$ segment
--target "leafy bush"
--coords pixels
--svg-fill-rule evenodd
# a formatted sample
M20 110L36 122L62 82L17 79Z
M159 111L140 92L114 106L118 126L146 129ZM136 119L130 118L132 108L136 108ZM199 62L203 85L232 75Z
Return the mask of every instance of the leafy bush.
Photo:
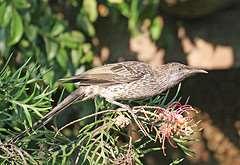
M64 19L64 13L61 11L64 4L61 2L56 6L48 1L32 0L33 1L21 0L13 0L11 1L2 1L0 5L0 15L2 20L0 20L1 32L1 42L2 46L1 53L3 55L9 54L13 51L23 61L31 57L36 61L42 64L41 71L45 72L49 67L53 68L48 73L46 78L49 82L57 79L67 74L72 74L74 70L82 66L91 64L93 56L91 45L87 40L88 35L80 31L81 27L74 28L70 26L68 20ZM81 6L76 6L80 8L80 13L85 8ZM67 1L65 5L70 5ZM83 16L87 18L87 15Z
M134 162L138 164L142 164L142 157L146 154L153 151L160 150L166 155L166 142L175 148L180 147L186 155L191 155L192 151L188 149L186 145L189 141L193 141L192 136L197 127L191 112L196 112L193 108L187 104L182 105L176 101L180 85L175 96L168 102L168 93L147 100L129 101L126 103L132 106L132 110L117 108L99 97L95 99L95 104L96 112L73 121L59 129L53 126L54 130L44 129L37 130L14 143L8 141L10 138L15 136L21 129L25 129L32 126L32 123L43 116L51 107L51 95L54 90L50 90L43 82L42 75L38 72L39 67L32 65L28 61L14 73L7 64L3 67L0 73L1 97L0 96L1 117L0 130L1 134L0 149L1 154L0 159L1 163L30 164L90 164L130 164ZM67 135L64 131L67 127L78 123L79 127L72 136ZM138 131L138 138L133 140L132 132Z
M157 12L159 0L148 0L143 3L139 0L105 0L101 1L91 0L78 1L74 0L59 1L21 0L0 1L0 60L1 66L0 79L0 162L4 164L110 164L134 163L141 164L142 158L146 153L157 150L163 150L164 155L166 141L183 149L186 154L192 154L185 145L191 138L195 125L189 112L193 110L190 106L174 102L177 97L167 103L167 95L163 95L153 98L136 102L126 102L134 107L132 112L114 107L100 98L95 99L96 112L85 116L72 122L60 129L53 127L53 129L45 128L37 130L15 143L9 143L9 139L25 129L30 127L45 114L50 111L53 103L52 96L56 89L56 80L67 75L72 75L80 66L84 69L90 67L93 59L94 49L91 39L96 36L94 24L100 16L108 16L118 21L117 17L125 17L128 21L129 32L134 36L141 32L141 26L146 19L150 22L149 31L153 40L158 40L161 34L162 25ZM65 128L73 124L77 125L79 129L72 129L71 137L64 132ZM139 133L139 138L134 140L131 134L131 127L135 125ZM148 144L159 142L157 149ZM181 162L181 158L173 163Z

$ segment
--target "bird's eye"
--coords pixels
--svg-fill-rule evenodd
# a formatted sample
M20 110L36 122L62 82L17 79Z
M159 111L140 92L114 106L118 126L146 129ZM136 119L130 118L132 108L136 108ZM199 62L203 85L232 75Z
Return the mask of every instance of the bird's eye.
M181 71L182 69L183 68L178 68L178 71Z

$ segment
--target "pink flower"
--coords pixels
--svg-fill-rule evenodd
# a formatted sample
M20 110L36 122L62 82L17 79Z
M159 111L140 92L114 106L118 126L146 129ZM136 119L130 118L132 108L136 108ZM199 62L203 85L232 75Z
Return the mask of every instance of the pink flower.
M193 127L197 126L193 122L192 116L190 112L191 111L196 111L189 105L183 105L178 102L175 102L165 108L159 108L155 110L155 114L157 114L157 116L155 119L154 124L153 122L152 127L156 132L156 139L159 139L160 143L162 143L163 154L166 155L165 150L165 144L166 138L170 145L176 148L176 146L173 142L173 137L189 137L193 132Z

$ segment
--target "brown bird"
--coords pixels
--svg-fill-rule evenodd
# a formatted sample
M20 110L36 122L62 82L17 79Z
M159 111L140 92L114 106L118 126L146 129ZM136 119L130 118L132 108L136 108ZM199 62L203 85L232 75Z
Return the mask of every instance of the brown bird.
M99 96L103 97L109 102L113 104L117 105L123 108L131 108L117 101L120 100L128 100L146 98L151 97L157 95L170 88L174 86L186 78L193 75L197 73L207 73L206 71L188 66L178 63L171 63L163 65L156 67L150 65L142 62L131 61L124 62L109 64L91 69L81 74L65 79L59 80L65 82L71 82L76 83L79 87L54 108L30 129L23 132L10 140L13 142L23 137L25 133L43 126L49 122L53 117L73 103L80 100L82 101Z

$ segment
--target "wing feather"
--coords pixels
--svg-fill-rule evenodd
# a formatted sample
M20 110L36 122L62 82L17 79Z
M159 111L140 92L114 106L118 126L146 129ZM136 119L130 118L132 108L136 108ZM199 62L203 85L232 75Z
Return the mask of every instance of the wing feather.
M91 69L83 73L69 78L59 80L68 83L66 82L80 83L77 85L90 85L103 84L101 85L115 84L128 83L137 80L141 78L147 73L142 70L149 70L148 67L150 67L146 64L141 62L133 61L127 61L129 62L124 62L112 64L105 65Z

